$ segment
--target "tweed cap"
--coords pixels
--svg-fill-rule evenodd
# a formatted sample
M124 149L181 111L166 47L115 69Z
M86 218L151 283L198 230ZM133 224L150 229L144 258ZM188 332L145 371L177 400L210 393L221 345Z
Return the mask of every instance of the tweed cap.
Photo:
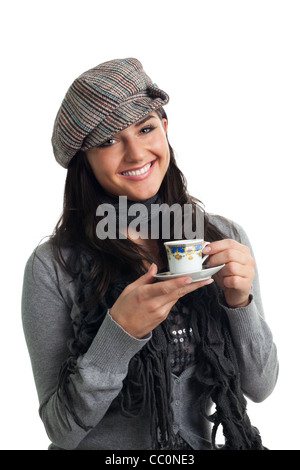
M87 150L103 143L116 134L152 111L168 103L169 99L168 95L154 84L143 69L142 65L137 59L129 58L109 61L97 66L80 75L72 84L66 94L55 120L52 138L52 144L55 157L59 164L67 168L71 160L79 150Z

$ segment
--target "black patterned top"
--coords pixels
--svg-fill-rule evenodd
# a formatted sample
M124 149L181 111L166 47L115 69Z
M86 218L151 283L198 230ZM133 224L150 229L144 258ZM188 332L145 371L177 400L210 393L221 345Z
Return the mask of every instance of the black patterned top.
M170 337L171 335L171 355L170 359L171 363L171 372L178 376L188 367L196 363L197 361L197 349L191 322L191 312L186 306L179 302L177 302L172 309L168 318Z

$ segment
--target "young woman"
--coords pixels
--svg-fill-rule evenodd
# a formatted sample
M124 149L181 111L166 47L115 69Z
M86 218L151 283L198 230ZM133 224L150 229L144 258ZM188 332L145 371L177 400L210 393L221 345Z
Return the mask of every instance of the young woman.
M129 209L137 201L145 207L150 230L152 204L188 204L192 207L194 227L199 204L187 192L184 176L176 165L174 154L167 137L168 120L163 107L168 101L168 95L151 82L137 59L108 61L84 73L74 81L67 93L56 118L52 140L55 158L67 171L63 213L50 239L36 248L28 261L25 271L22 304L23 323L40 404L40 415L50 440L50 449L216 449L215 436L219 424L223 427L224 441L223 449L264 449L258 430L251 423L247 414L245 396L256 402L264 400L274 389L278 372L278 360L270 329L264 317L256 268L249 240L240 226L220 216L205 214L204 238L211 243L206 248L210 267L226 264L211 280L192 282L189 275L160 282L154 277L158 270L168 270L161 232L159 239L139 236L124 229L119 204L119 196L127 196ZM110 204L116 211L117 237L98 237L97 232L97 208L101 203ZM170 239L174 238L174 220L170 227Z

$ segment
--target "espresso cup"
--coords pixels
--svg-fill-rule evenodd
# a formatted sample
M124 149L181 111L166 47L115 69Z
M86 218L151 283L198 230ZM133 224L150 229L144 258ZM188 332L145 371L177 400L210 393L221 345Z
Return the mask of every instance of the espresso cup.
M202 239L193 239L189 240L170 241L164 243L168 258L169 270L171 274L183 274L201 271L203 263L209 255L202 256L203 249L210 242L206 242Z

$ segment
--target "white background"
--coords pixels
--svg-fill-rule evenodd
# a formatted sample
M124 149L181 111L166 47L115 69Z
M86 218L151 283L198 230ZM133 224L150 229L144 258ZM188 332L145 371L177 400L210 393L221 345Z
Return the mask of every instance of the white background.
M64 95L74 78L84 71L106 60L128 57L138 58L151 78L170 95L171 99L166 109L169 119L169 138L178 156L178 163L188 179L190 192L205 203L207 211L221 214L240 223L248 233L256 255L266 316L278 347L280 362L280 377L274 393L260 405L249 402L248 408L252 423L260 429L265 445L272 449L296 450L300 448L299 441L299 316L299 202L300 46L300 2L290 0L213 1L135 0L105 2L89 0L13 1L1 3L1 218L2 273L1 278L1 431L0 445L2 449L46 449L49 442L38 414L38 402L22 328L20 307L23 271L27 259L40 240L51 233L61 213L65 170L55 162L50 142L54 118Z

